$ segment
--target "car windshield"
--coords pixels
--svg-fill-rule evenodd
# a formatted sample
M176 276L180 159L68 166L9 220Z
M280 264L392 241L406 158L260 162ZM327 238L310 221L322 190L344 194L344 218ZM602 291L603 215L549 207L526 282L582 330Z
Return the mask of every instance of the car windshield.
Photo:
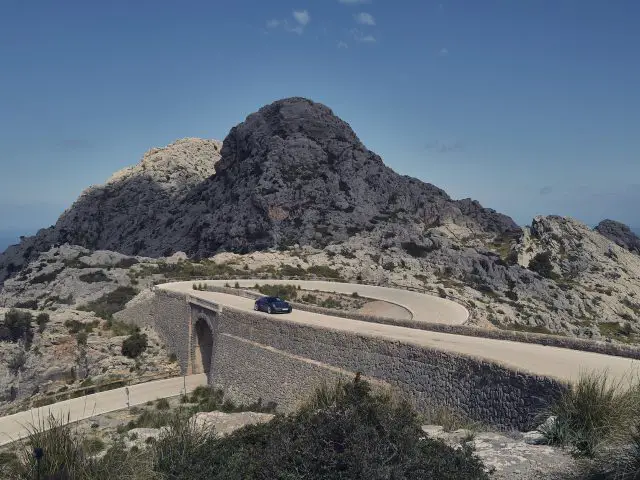
M267 301L272 302L282 302L283 300L278 297L267 297Z

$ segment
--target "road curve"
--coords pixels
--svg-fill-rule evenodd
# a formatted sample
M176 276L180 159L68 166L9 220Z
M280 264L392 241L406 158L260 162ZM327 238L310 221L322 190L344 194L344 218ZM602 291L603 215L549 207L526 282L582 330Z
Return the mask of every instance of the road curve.
M402 342L424 347L462 354L497 363L516 370L550 377L564 381L575 381L581 372L606 369L611 379L618 379L625 383L631 381L631 374L640 372L640 360L556 347L502 340L443 333L384 324L348 319L294 309L291 314L270 316L274 320L292 321L300 324ZM432 312L437 311L440 316L447 312L439 298L391 288L328 282L257 280L237 280L240 286L252 286L256 283L287 283L299 285L304 289L314 289L347 293L355 291L364 296L390 301L404 306L414 312L417 320L434 321ZM177 282L160 285L156 288L187 294L217 303L223 308L227 307L266 317L269 314L253 311L254 300L228 294L193 290L193 282ZM215 285L234 284L236 280L198 282ZM461 323L462 315L450 323ZM448 302L454 305L452 312L459 312L453 302Z
M317 290L325 292L332 292L346 294L351 294L355 292L364 297L396 304L402 306L411 313L413 320L434 323L440 323L452 325L462 325L469 317L469 312L465 307L452 301L431 295L411 291L379 286L323 281L267 280L261 279L249 279L247 280L211 280L197 283L205 283L220 287L227 285L233 285L237 282L242 287L252 287L256 284L287 285L299 285L306 290ZM172 287L188 293L193 292L193 282L178 282Z
M51 413L57 418L74 422L110 412L127 408L127 396L129 400L129 406L140 405L157 399L180 395L184 390L185 384L187 392L191 392L198 386L206 384L206 376L202 374L178 377L142 383L72 399L10 415L0 418L0 446L13 442L28 435L29 427L35 425L41 425Z

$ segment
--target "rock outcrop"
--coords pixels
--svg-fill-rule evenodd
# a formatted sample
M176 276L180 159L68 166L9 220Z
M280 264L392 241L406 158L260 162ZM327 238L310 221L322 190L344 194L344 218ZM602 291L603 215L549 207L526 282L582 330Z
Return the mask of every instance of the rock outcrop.
M38 253L49 250L52 246L66 244L78 245L93 250L109 250L131 255L144 254L157 257L173 253L183 238L188 238L190 234L185 228L185 215L196 215L200 209L200 205L192 205L188 214L184 208L184 200L191 190L215 173L215 165L220 157L221 141L186 138L175 142L164 148L154 148L147 152L138 164L115 173L104 185L88 187L68 210L64 212L53 227L41 230L35 236L24 238L19 245L10 246L0 257L0 285L7 278L12 276L37 257Z
M636 254L640 255L640 239L627 225L610 219L607 219L600 222L595 228L597 232L606 237L618 245Z

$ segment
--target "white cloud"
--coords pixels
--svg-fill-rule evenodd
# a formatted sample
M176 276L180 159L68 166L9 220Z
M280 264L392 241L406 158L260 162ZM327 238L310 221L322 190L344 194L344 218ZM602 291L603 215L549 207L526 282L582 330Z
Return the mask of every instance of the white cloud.
M376 24L374 17L370 14L365 12L362 12L355 15L354 16L355 19L357 23L364 25L373 26L377 25Z
M311 19L309 12L306 9L301 11L293 11L294 22L286 19L282 20L272 19L267 21L266 25L268 29L272 29L281 28L290 33L303 34L306 25L308 25Z
M449 53L448 49L443 47L443 49L442 47L438 53L439 56L448 56L449 54Z
M346 49L348 48L348 44L347 43L343 41L339 41L337 44L337 47L340 49Z
M290 32L300 34L301 36L304 31L304 27L300 25L293 27L286 26L286 30Z
M351 33L353 37L357 42L364 43L376 43L376 38L372 35L367 35L363 34L363 32L357 29L353 29L352 28Z
M296 21L302 26L306 26L310 21L310 16L307 10L303 10L301 11L295 11L294 10L293 15Z

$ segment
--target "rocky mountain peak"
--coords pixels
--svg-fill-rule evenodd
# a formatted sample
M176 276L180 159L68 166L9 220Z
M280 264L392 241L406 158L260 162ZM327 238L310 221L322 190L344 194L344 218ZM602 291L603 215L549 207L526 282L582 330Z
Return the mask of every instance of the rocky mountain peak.
M626 225L620 222L608 219L604 219L593 229L621 247L640 255L640 238Z
M172 143L163 148L152 148L145 153L138 164L123 169L113 174L104 185L113 185L127 181L140 176L146 176L151 181L169 187L187 187L200 182L215 173L215 164L220 157L219 153L222 147L222 142L215 140L196 138L183 138Z
M294 97L277 101L260 109L256 112L248 116L246 120L237 126L232 128L225 140L222 154L223 160L219 166L220 171L224 170L227 166L233 163L255 155L255 151L272 150L278 153L278 147L284 144L295 145L310 142L323 148L327 148L332 142L340 142L343 146L350 145L355 146L360 145L360 141L349 125L338 117L326 106L304 98ZM272 154L271 159L278 158Z
M215 205L208 215L198 217L191 229L203 232L194 254L203 255L222 249L242 252L276 246L299 244L318 246L344 241L356 233L373 230L378 223L411 222L430 228L449 223L456 223L470 228L474 234L498 234L518 228L511 219L470 201L455 202L442 190L432 185L396 173L384 164L381 158L363 145L348 124L333 114L329 107L301 98L291 98L278 101L262 108L233 129L225 139L215 177L191 198L206 198L209 206Z
M91 249L111 250L129 255L166 256L180 250L193 257L207 257L221 251L245 252L296 244L319 247L342 242L355 235L394 225L394 232L409 228L421 235L441 227L461 242L466 238L483 239L520 231L513 220L469 199L454 201L442 189L416 179L398 174L384 164L381 158L362 144L349 125L322 104L296 97L277 101L260 109L230 131L221 148L219 142L192 138L177 141L167 147L148 151L138 164L114 174L105 185L90 188L61 216L56 225L14 249L10 260L0 258L0 282L7 274L6 263L15 271L37 253L57 244L69 243ZM425 237L412 240L417 244L428 244L432 241Z

